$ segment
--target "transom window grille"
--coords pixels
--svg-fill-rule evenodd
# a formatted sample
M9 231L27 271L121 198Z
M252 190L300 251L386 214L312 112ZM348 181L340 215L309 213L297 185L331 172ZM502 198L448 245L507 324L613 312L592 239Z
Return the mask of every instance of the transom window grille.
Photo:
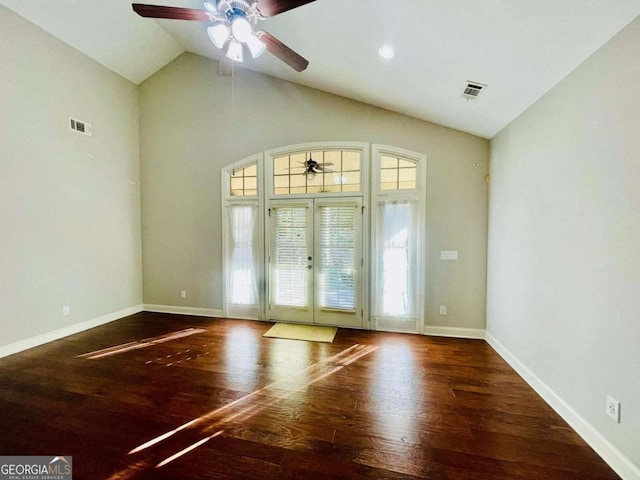
M230 181L230 192L231 196L256 196L258 193L258 182L257 165L253 164L244 168L232 171Z
M380 160L380 190L405 190L416 189L417 169L417 165L415 162L396 157L381 155Z
M326 151L316 151L302 152L281 156L274 159L274 195L280 195L349 192L361 192L361 155L359 151L341 150L328 150ZM321 166L313 171L309 171L309 158Z

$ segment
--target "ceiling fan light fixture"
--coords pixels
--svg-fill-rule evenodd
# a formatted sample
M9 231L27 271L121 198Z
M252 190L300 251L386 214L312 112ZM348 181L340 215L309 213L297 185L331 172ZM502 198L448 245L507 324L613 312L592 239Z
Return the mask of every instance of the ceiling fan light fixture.
M260 56L265 50L296 71L301 73L308 67L309 61L267 32L254 30L258 22L315 1L316 0L201 0L203 9L134 3L131 7L135 13L144 18L169 19L202 22L212 43L221 50L222 58L217 72L219 76L230 76L233 72L227 59L237 62L243 62L243 56L249 52L254 58ZM247 52L244 52L245 48L243 44L247 44Z
M233 16L231 20L231 31L235 39L239 42L243 43L247 42L249 38L253 35L253 29L250 22L242 15L238 14Z
M246 44L253 58L257 58L265 51L266 47L264 43L253 33L246 42Z
M230 35L230 31L228 26L223 23L217 23L208 28L207 32L212 43L218 48L222 48Z
M243 62L243 58L242 45L238 42L232 39L229 44L226 56L233 61L238 62Z

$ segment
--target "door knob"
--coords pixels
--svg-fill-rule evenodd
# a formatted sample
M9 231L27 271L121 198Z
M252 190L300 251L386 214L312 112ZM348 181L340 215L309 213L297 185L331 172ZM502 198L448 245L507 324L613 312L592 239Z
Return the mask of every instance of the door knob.
M308 256L308 260L311 261L312 259L312 257L310 256Z

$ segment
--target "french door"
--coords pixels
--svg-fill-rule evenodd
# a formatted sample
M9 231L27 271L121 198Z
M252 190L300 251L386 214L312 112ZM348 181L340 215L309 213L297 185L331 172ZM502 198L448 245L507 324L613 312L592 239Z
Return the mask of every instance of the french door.
M330 199L279 200L272 202L269 211L270 224L269 247L269 319L302 323L362 327L363 318L362 231L362 202L360 197L341 197Z

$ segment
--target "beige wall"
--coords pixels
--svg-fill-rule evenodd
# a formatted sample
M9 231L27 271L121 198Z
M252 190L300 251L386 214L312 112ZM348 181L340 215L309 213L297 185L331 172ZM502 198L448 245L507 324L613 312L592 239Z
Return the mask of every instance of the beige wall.
M9 344L116 312L142 303L138 143L138 103L136 86L109 71L0 5L0 58L3 64L0 79L0 251L0 346ZM93 124L93 136L89 138L69 131L68 116L77 117ZM71 315L62 317L62 305L71 306Z
M640 18L636 20L492 140L487 321L488 331L578 414L640 468L640 88ZM622 402L622 422L618 425L605 415L605 400L607 393Z
M140 85L144 299L147 304L173 305L215 309L222 309L222 286L220 168L249 155L280 146L317 141L358 141L392 145L424 153L427 157L427 237L428 263L426 324L484 329L485 322L487 187L483 180L488 168L488 141L480 138L238 68L235 80L235 124L233 118L231 79L216 76L216 62L191 54L185 54ZM439 250L459 250L459 262L440 262ZM448 305L448 317L438 316L438 305ZM187 300L180 299L180 290L187 290Z

